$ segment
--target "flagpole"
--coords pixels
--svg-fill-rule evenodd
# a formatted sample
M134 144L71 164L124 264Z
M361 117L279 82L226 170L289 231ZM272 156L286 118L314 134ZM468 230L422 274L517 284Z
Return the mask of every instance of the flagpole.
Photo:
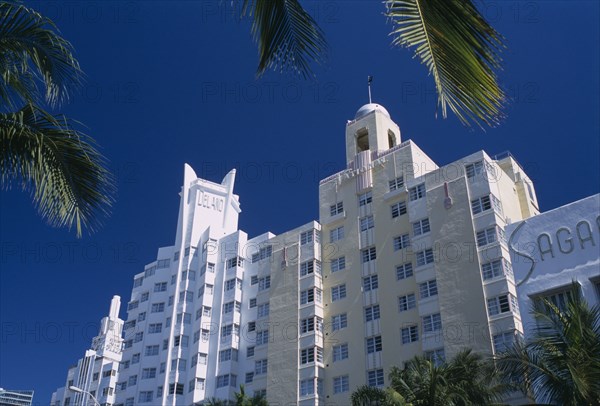
M372 76L368 76L368 85L369 101L370 105L372 103L371 90L371 83L373 79L373 77Z

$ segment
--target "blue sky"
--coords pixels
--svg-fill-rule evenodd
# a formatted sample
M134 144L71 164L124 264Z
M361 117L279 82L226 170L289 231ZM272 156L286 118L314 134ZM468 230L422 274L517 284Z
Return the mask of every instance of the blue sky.
M54 388L63 385L68 367L85 353L114 293L128 301L133 276L154 259L158 247L173 244L184 163L192 164L199 176L218 181L234 166L238 171L235 190L243 206L239 227L252 236L268 231L279 233L318 218L318 180L345 167L344 125L367 100L366 78L373 74L373 99L385 106L400 127L403 140L412 139L441 166L481 149L493 155L510 149L533 179L542 211L597 193L600 182L599 135L599 3L594 1L485 1L484 14L506 38L508 47L501 79L512 100L504 124L484 132L463 127L456 118L436 119L432 79L409 51L391 47L383 6L379 1L307 1L303 2L325 31L331 48L329 65L316 68L317 82L308 82L271 72L256 81L257 50L251 40L248 23L241 23L217 0L191 1L25 2L55 20L65 37L71 41L88 79L80 94L60 110L86 124L88 133L98 141L117 176L118 194L113 213L99 232L78 241L71 232L49 228L36 216L28 195L15 190L0 194L0 326L0 387L36 390L35 400L46 405Z

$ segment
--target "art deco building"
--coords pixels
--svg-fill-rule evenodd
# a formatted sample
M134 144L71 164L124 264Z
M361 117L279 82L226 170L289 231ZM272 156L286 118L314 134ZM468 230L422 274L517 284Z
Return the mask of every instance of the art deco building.
M34 391L30 390L7 390L0 387L0 406L30 406L32 403Z
M523 331L514 279L504 229L507 224L539 214L533 186L524 170L509 154L494 158L481 151L440 167L411 141L401 142L400 130L383 106L368 103L346 125L347 168L319 182L320 219L277 236L267 233L251 239L237 227L240 203L233 191L236 171L231 171L220 184L198 178L186 164L174 246L159 248L156 259L135 277L124 330L124 344L114 404L191 405L212 397L230 399L243 383L247 393L264 393L271 404L349 404L350 393L360 385L386 386L388 369L423 354L440 361L467 347L489 355Z
M59 388L52 396L51 406L75 406L93 404L93 399L104 405L115 404L116 395L115 390L120 362L123 343L122 333L123 329L123 320L119 319L120 303L120 296L114 296L111 301L109 314L101 320L99 334L92 341L91 349L87 350L84 357L78 360L77 364L71 367L68 372L64 387Z

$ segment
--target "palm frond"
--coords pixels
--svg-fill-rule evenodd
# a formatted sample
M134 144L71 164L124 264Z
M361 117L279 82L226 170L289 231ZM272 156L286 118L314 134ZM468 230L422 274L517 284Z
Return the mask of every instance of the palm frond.
M73 54L73 49L70 43L61 36L53 22L33 10L18 3L4 1L0 3L0 101L9 107L18 108L22 103L17 102L33 103L38 102L41 95L49 105L55 106L68 99L69 95L80 83L82 72ZM41 93L36 84L37 79L44 84L44 89Z
M443 117L447 117L447 108L454 112L461 122L467 126L474 122L482 128L482 123L492 126L497 125L503 117L502 109L505 103L505 95L499 84L495 70L500 68L501 59L498 52L503 48L503 39L485 20L474 5L471 0L387 0L387 15L394 25L392 32L393 44L414 49L415 54L428 69L434 80L438 96L438 106Z
M41 216L52 226L59 227L76 228L78 238L84 229L92 233L99 224L101 218L107 215L113 202L114 184L111 174L105 169L106 161L95 147L92 140L83 134L73 129L69 120L63 116L53 116L37 107L29 104L16 113L0 113L0 184L5 189L16 183L20 184L21 188L32 192L33 201Z
M243 0L242 16L249 16L253 18L252 33L254 40L258 43L259 53L259 62L256 76L262 76L267 69L273 69L281 72L285 71L299 74L305 78L312 75L311 62L324 63L327 55L327 44L322 31L316 22L302 7L298 0Z

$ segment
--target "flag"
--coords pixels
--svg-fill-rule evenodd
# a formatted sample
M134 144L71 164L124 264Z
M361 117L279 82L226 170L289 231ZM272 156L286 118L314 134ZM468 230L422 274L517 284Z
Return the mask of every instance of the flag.
M368 82L369 86L371 84L373 80L373 76L368 76Z

